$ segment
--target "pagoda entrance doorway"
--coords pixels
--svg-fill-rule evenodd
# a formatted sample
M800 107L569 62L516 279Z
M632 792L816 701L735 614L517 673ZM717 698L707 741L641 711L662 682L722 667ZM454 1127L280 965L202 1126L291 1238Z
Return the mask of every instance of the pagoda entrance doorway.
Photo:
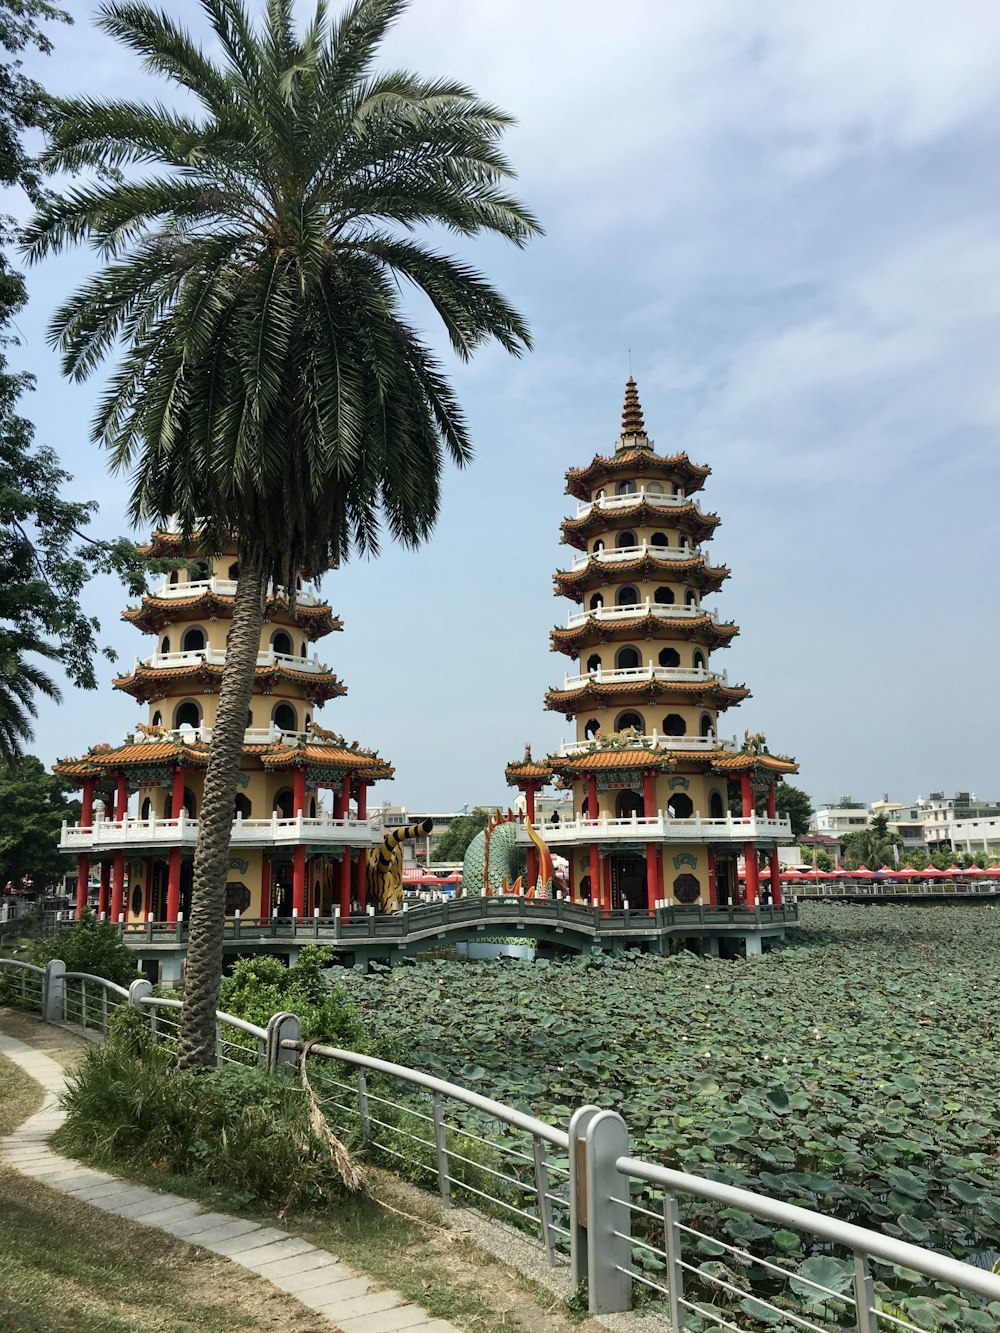
M156 921L167 921L167 913L168 865L164 860L159 859L149 862L149 891L150 895L148 910L152 912Z
M611 860L612 910L622 910L627 902L629 909L645 909L647 905L646 865L645 858L633 853L613 854Z
M193 859L184 858L181 863L180 884L180 909L186 922L190 920L193 883Z
M715 864L716 903L720 906L724 906L736 903L738 899L736 895L736 863L731 857L715 853Z

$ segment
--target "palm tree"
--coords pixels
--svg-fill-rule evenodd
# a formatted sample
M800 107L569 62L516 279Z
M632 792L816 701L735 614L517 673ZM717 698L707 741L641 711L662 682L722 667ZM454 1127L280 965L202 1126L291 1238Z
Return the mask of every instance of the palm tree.
M11 766L24 755L24 744L34 739L32 721L37 715L36 696L40 694L58 702L61 696L58 687L42 669L28 659L27 654L35 654L51 660L58 659L59 653L54 647L22 627L16 634L6 630L0 631L0 763Z
M51 333L69 377L83 379L122 343L125 349L97 414L93 436L110 451L113 468L130 474L132 521L176 516L211 552L236 533L240 573L203 801L196 855L180 1057L182 1068L211 1062L222 949L225 880L233 803L268 579L294 593L296 574L314 578L356 552L376 553L381 524L398 541L413 546L426 539L437 516L444 458L463 466L472 457L467 427L445 374L403 311L400 290L409 285L429 298L461 359L491 338L515 356L531 345L523 319L472 266L431 249L418 234L435 223L464 238L487 232L522 245L540 228L505 187L513 172L498 144L511 119L459 83L373 69L375 51L406 0L357 0L334 22L322 0L301 36L292 21L293 0L267 0L263 22L255 27L243 0L200 0L220 53L212 60L168 14L141 3L106 3L99 24L185 93L192 113L149 104L81 98L57 102L46 166L50 171L91 172L90 180L40 205L25 234L25 251L32 260L82 240L98 251L104 267L55 314Z

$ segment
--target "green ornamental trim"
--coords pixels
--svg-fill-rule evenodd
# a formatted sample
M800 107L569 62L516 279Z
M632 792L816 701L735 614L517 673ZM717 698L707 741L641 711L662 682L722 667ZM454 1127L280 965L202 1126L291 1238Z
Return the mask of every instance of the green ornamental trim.
M172 785L172 768L166 765L143 765L128 769L128 782L129 790L136 791L144 787L155 787L170 789Z
M645 855L646 842L615 842L613 843L598 843L600 857L612 857L618 855L632 855L640 857Z
M237 871L243 874L247 873L249 863L248 860L239 858L230 858L228 864L228 869Z
M686 852L677 854L672 858L673 862L674 868L678 870L685 865L689 866L693 869L697 869L698 859L695 855Z
M624 787L641 789L643 780L642 770L630 768L613 769L600 772L597 776L597 791L604 791Z
M679 789L688 790L690 786L690 781L686 778L678 776L669 778L668 785L669 790L675 790Z

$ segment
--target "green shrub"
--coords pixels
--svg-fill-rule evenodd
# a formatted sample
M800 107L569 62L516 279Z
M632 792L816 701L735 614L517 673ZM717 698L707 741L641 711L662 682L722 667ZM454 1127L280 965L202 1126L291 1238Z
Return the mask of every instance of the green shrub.
M47 939L31 941L25 953L25 960L42 967L51 959L63 959L68 971L90 973L126 987L137 977L136 958L123 942L119 928L109 921L100 922L92 911L87 911L79 922L72 928Z
M198 1074L176 1071L171 1053L153 1043L140 1016L122 1011L114 1020L108 1042L92 1048L69 1077L63 1103L69 1115L56 1140L67 1150L111 1169L125 1161L177 1175L197 1175L202 1183L221 1188L247 1202L254 1200L283 1207L320 1204L331 1196L341 1197L345 1191L327 1149L311 1128L303 1093L297 1084L255 1069L229 1065Z

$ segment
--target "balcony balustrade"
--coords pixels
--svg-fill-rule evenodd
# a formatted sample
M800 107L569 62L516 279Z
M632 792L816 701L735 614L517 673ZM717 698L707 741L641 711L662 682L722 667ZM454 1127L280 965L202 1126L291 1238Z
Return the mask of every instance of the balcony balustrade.
M329 814L313 818L299 817L283 818L276 813L267 819L234 819L231 833L231 846L243 848L291 847L297 845L342 845L354 847L374 845L381 841L382 833L373 828L371 820L335 819ZM152 817L146 819L98 820L88 827L63 823L59 843L60 849L67 852L78 852L150 849L178 846L193 848L197 841L199 821L183 812L176 820Z
M206 579L172 583L167 579L152 591L151 595L162 600L181 599L198 596L206 592L225 597L236 597L237 581L213 576ZM303 588L297 592L297 601L303 605L312 606L325 604L322 596L315 588ZM269 597L275 595L275 585L269 582L267 592Z
M225 650L207 647L195 650L158 652L144 659L135 658L135 668L144 667L152 669L196 664L202 662L213 665L223 666L225 662ZM307 658L290 654L277 653L272 649L257 654L257 668L283 666L290 670L313 674L320 674L330 669L315 657Z
M708 617L714 625L720 625L717 611L695 605L684 605L669 603L659 603L648 598L643 601L624 605L602 606L571 613L566 624L570 629L583 625L589 620L602 621L613 621L655 614L664 618L675 619Z
M698 556L702 553L693 546L669 547L644 541L639 545L624 547L607 547L597 551L580 552L573 556L571 570L575 572L583 568L592 560L603 565L611 565L629 562L648 556L659 561L686 561Z
M578 502L576 518L586 517L595 507L601 511L614 512L644 503L652 507L667 509L685 507L691 505L701 514L701 509L696 502L683 494L669 495L648 491L641 486L637 491L629 494L613 496L606 496L591 502Z
M791 839L790 819L784 818L768 818L764 816L736 817L729 815L721 819L706 819L698 815L687 819L673 819L667 811L660 811L651 818L634 815L620 820L603 816L597 819L562 819L559 824L545 823L540 830L547 845L552 848L596 842L605 843L665 842L682 843L719 843L772 842ZM527 829L519 825L517 831L517 844L530 845Z
M589 684L607 684L640 683L652 681L660 681L668 683L729 683L726 671L717 672L707 668L660 667L651 663L646 666L632 668L606 669L602 668L582 674L564 676L564 690L576 689Z
M719 738L713 735L705 736L684 735L680 736L667 736L655 730L651 733L631 738L636 746L650 745L654 748L668 750L721 750L734 753L738 749L736 738ZM569 742L563 739L560 749L560 754L565 757L587 753L594 748L595 742L591 740ZM598 745L607 741L608 737L601 737ZM624 743L625 736L615 737Z

